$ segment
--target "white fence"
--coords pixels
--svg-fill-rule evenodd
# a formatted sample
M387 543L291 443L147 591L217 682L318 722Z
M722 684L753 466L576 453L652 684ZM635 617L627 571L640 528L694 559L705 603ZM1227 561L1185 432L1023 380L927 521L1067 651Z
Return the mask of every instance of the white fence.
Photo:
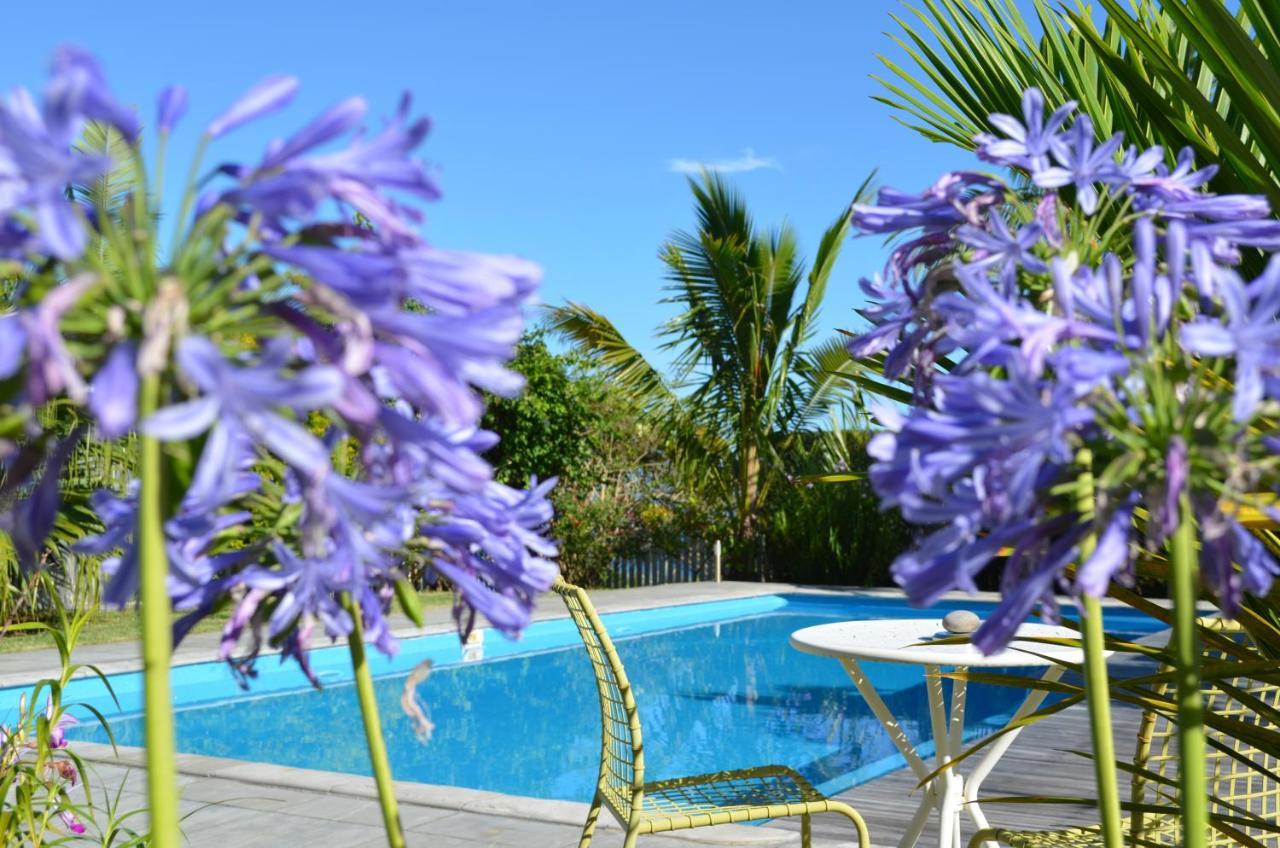
M652 551L636 556L620 558L612 563L608 584L610 588L628 588L673 583L711 581L720 582L720 541L712 543L701 542L688 545L680 552L675 554L659 551Z

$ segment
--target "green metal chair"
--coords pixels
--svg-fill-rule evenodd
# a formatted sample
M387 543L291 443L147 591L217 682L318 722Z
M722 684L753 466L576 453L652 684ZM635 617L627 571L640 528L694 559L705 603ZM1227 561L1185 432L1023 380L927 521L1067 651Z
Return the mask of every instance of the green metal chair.
M802 846L811 846L811 814L836 813L847 817L856 825L859 848L869 848L868 830L860 815L849 805L827 798L794 770L781 766L768 766L646 783L641 730L637 707L625 670L612 642L584 590L559 580L553 588L563 599L581 635L594 671L601 704L603 746L598 784L578 848L589 847L602 806L608 807L626 831L625 848L633 848L639 835L800 815Z
M1274 776L1280 763L1276 751L1265 751L1206 726L1208 741L1208 792L1215 801L1211 814L1252 815L1271 824L1280 823L1280 784L1250 764L1260 765ZM1165 715L1147 710L1140 721L1131 792L1133 804L1177 805L1177 770L1176 727ZM994 828L977 832L970 841L970 848L993 842L1019 848L1093 848L1104 845L1099 825L1050 831L1016 831ZM1275 725L1241 703L1232 692L1245 692L1274 708L1280 707L1280 684L1264 683L1239 676L1223 687L1205 686L1205 711L1274 729ZM1125 819L1123 825L1127 845L1141 846L1181 845L1181 826L1176 816L1140 814ZM1241 832L1256 845L1280 848L1280 833L1241 826ZM1238 624L1221 619L1201 619L1201 624L1238 639L1248 638ZM1207 838L1209 848L1235 848L1246 840L1214 830ZM1227 655L1217 648L1205 651L1206 661L1223 660ZM1161 691L1168 694L1172 686L1164 686Z

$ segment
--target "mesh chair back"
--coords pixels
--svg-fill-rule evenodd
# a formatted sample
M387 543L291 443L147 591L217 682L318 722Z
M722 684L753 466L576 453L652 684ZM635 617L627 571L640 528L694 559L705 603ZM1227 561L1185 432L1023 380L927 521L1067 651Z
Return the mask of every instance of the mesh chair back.
M1211 798L1210 815L1244 817L1255 816L1273 825L1280 821L1280 783L1273 778L1280 764L1276 751L1263 751L1251 743L1214 728L1206 727L1208 788ZM1164 806L1177 804L1178 755L1176 743L1177 727L1166 715L1148 711L1142 720L1136 763L1172 783L1166 784L1134 774L1134 800ZM1280 709L1280 685L1239 677L1223 684L1205 687L1205 713L1275 730L1276 726L1242 698L1255 698L1274 710ZM1243 644L1249 637L1237 624L1222 619L1202 619L1200 624ZM1280 848L1280 833L1232 824L1258 844L1272 848ZM1215 848L1241 845L1241 839L1215 830L1206 844ZM1231 658L1222 648L1209 646L1203 654L1207 663ZM1141 832L1140 816L1134 815L1135 837ZM1167 695L1175 688L1168 684L1161 689Z
M558 580L553 589L563 600L582 638L595 675L602 713L602 762L598 789L603 799L623 821L630 820L633 809L641 805L643 778L643 759L640 723L631 687L618 654L585 591L579 587Z

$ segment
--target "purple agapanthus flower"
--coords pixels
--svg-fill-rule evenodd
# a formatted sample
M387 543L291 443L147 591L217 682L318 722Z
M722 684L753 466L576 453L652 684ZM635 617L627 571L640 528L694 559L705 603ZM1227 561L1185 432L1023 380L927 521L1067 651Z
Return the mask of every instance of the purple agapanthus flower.
M285 233L289 221L310 222L329 200L348 206L367 218L381 237L415 244L419 240L413 226L418 213L387 195L390 190L428 201L439 197L439 189L422 164L409 155L423 142L430 125L425 119L410 121L408 112L410 103L406 97L395 117L371 139L358 138L336 152L309 155L315 146L339 137L356 124L364 104L350 101L332 108L295 137L272 147L258 168L243 169L239 186L213 196L210 205L223 203L262 215L269 231Z
M205 132L211 138L217 138L246 123L281 109L291 101L299 86L298 79L287 75L273 75L263 79L250 88L208 125Z
M1171 170L1160 148L1120 150L1120 135L1099 144L1087 115L1068 127L1061 109L1045 122L1038 92L1027 92L1025 126L1004 115L992 119L1010 138L979 137L982 157L1021 171L1044 196L965 185L953 175L919 196L894 193L878 205L855 210L854 221L865 230L930 241L888 261L885 282L863 282L869 330L854 338L849 350L861 358L909 348L913 367L926 373L928 390L915 392L911 408L884 407L876 412L883 429L870 440L870 481L882 504L930 531L892 565L895 579L914 603L929 604L953 589L974 589L976 575L1004 553L1001 602L972 640L985 653L1001 650L1037 605L1047 621L1057 616L1056 591L1099 597L1134 580L1137 543L1164 544L1193 506L1201 541L1201 573L1223 612L1233 616L1246 593L1267 593L1280 573L1280 564L1261 541L1231 516L1230 501L1255 505L1257 496L1232 494L1276 487L1271 466L1280 440L1259 431L1258 417L1280 393L1280 258L1271 257L1262 274L1248 282L1239 275L1250 251L1280 251L1280 227L1261 196L1212 194L1207 187L1215 168L1196 169L1191 151L1183 151ZM1070 205L1092 216L1105 189L1132 205L1133 214L1102 243L1097 232L1071 233ZM917 353L948 346L953 355L944 364ZM1093 481L1092 508L1082 509L1079 485ZM945 280L939 288L925 289L920 280Z
M1126 184L1141 191L1149 190L1158 184L1160 177L1156 176L1162 170L1167 173L1163 166L1164 158L1164 148L1158 145L1141 151L1132 146L1125 150L1115 169L1114 178L1118 184Z
M879 189L876 204L853 204L852 219L855 226L866 233L894 233L916 228L929 230L946 229L968 222L976 222L981 210L997 202L1002 185L989 175L971 172L957 172L944 175L937 183L919 194L906 193L890 188Z
M0 255L25 269L0 322L0 402L14 428L0 442L6 510L0 520L25 566L38 560L58 509L58 473L75 440L42 433L44 404L68 404L92 415L99 439L118 439L132 430L184 446L164 452L196 461L167 463L163 529L170 600L185 615L174 628L177 638L228 599L236 609L222 636L227 658L247 632L250 651L234 667L246 679L266 639L310 673L306 655L314 635L346 637L353 627L347 604L358 604L368 636L389 655L396 645L387 617L407 556L456 579L460 626L469 626L478 607L512 636L528 623L534 598L554 580L556 546L546 538L551 481L532 481L525 491L497 484L484 454L498 437L479 428L484 391L509 397L522 387L522 378L507 367L523 329L523 308L535 299L541 271L523 259L440 248L423 240L419 204L440 196L432 172L416 155L430 128L405 96L381 127L364 127L367 104L359 97L343 99L297 131L269 144L256 163L224 163L183 187L185 211L172 251L157 250L158 197L139 181L105 207L95 193L80 190L119 162L78 149L88 122L105 124L129 142L129 155L164 149L187 109L186 89L170 85L155 100L155 145L141 142L138 115L115 99L92 56L70 47L57 53L41 102L19 89L0 104ZM121 606L134 598L146 567L136 536L141 493L157 481L132 481L126 491L98 492L90 501L104 528L76 544L77 551L103 557L105 603ZM290 103L299 87L295 78L277 75L257 83L207 125L200 148ZM938 187L939 200L971 219L983 202L978 179ZM138 405L157 396L160 409L136 422ZM43 460L46 473L30 485Z
M1280 571L1280 565L1270 551L1255 535L1221 512L1216 503L1203 499L1197 510L1201 536L1201 570L1206 582L1213 590L1224 613L1233 617L1240 611L1242 596L1247 591L1261 596L1269 592Z
M137 408L138 378L135 361L136 355L134 344L126 341L115 345L90 385L89 407L96 418L100 435L108 440L122 437L132 429L136 418Z
M954 483L969 478L980 503L980 521L992 525L1026 513L1031 506L1038 477L1045 464L1070 459L1066 436L1092 419L1092 413L1045 392L1047 384L1024 375L1013 381L995 380L982 371L960 376L944 375L936 379L934 410L917 410L885 425L895 428L892 456L886 454L882 445L871 473L872 484L884 503L893 504L950 497Z
M53 104L52 110L67 115L74 115L115 127L127 141L133 142L140 133L140 122L133 108L120 104L110 90L103 72L96 59L85 50L65 44L54 52L53 73L45 92L46 99Z
M179 511L164 527L169 570L169 591L175 610L201 609L207 614L217 596L226 587L214 578L245 559L252 552L241 549L217 554L211 553L218 535L251 519L250 513L242 511L213 515L188 500L180 506ZM105 556L102 566L104 574L108 579L103 591L103 604L121 608L135 596L139 586L138 555L134 539L137 522L138 482L133 480L124 496L108 490L100 490L91 495L91 504L105 527L101 533L83 538L73 547L77 552ZM238 494L244 494L256 487L256 482L240 477ZM185 635L186 627L176 626L175 644Z
M1115 179L1118 174L1114 156L1123 138L1119 133L1098 146L1092 120L1082 115L1064 136L1053 139L1051 149L1058 166L1037 171L1033 176L1035 184L1043 188L1055 188L1070 185L1074 186L1078 204L1087 215L1096 211L1099 198L1097 186L1099 182Z
M1133 173L1126 171L1133 189L1142 199L1140 206L1147 206L1152 203L1181 202L1204 196L1201 190L1219 170L1215 164L1196 171L1194 149L1185 146L1179 153L1176 166L1172 171L1163 162L1163 151L1159 148L1153 148L1148 155L1154 151L1160 151L1159 161L1154 162L1150 170L1143 173Z
M1280 250L1280 221L1268 218L1251 218L1244 220L1227 220L1209 221L1187 220L1185 226L1188 237L1208 247L1207 255L1217 262L1234 265L1240 262L1239 247L1250 247L1273 251Z
M1205 356L1231 356L1235 360L1234 397L1233 411L1237 421L1247 421L1264 395L1265 387L1264 378L1280 367L1280 323L1275 319L1280 312L1280 257L1273 258L1262 275L1247 286L1232 270L1223 271L1217 283L1226 314L1227 324L1202 319L1183 326L1180 338L1186 349Z
M157 131L163 135L169 135L187 111L188 97L187 89L180 85L172 85L162 91L157 102Z
M1034 376L1041 375L1046 358L1054 347L1069 339L1113 339L1114 332L1073 318L1049 314L1016 297L1007 297L987 278L980 267L958 266L956 276L962 292L949 292L936 299L935 313L945 319L950 341L968 351L963 364L968 369L979 363L994 363L1007 357L1010 343L1016 342L1022 358L1014 366Z
M514 306L499 306L464 316L386 311L369 314L374 326L393 339L375 346L376 368L395 389L396 393L430 415L456 425L470 424L478 419L481 408L479 399L470 387L477 386L500 396L512 396L524 385L522 379L503 365L512 356L522 328L522 315Z
M37 108L29 93L16 88L0 106L0 216L8 217L20 209L29 209L36 224L36 233L32 245L65 260L75 259L82 253L88 240L83 214L67 195L67 186L74 183L87 184L110 168L109 158L81 153L74 148L86 116L77 109L79 102L46 101L43 110Z
M1057 613L1054 589L1066 567L1077 557L1079 541L1086 531L1082 524L1068 525L1064 531L1061 521L1055 527L1052 519L1020 541L1017 549L1006 564L1002 577L1001 598L994 611L973 634L971 641L981 651L988 654L1003 650L1034 608L1039 606L1046 620L1056 620Z
M1076 575L1076 589L1081 593L1098 598L1105 596L1112 581L1127 570L1131 562L1130 544L1134 519L1133 511L1137 498L1131 497L1113 511L1098 535L1095 548L1088 558L1081 564Z
M1022 98L1023 120L1004 114L992 114L989 119L993 126L1005 133L1007 138L1001 139L989 134L981 134L976 139L979 157L987 161L1023 168L1035 173L1048 168L1051 143L1075 107L1075 102L1070 101L1056 108L1046 120L1044 113L1044 99L1038 88L1026 89Z
M380 252L304 246L270 246L266 250L267 255L298 268L318 281L336 289L359 306L367 308L382 305L394 304L397 309L405 294L404 274L401 265L394 255Z
M297 469L307 474L317 474L328 469L328 453L323 444L300 424L280 414L281 409L304 411L332 404L342 389L341 375L331 366L311 366L289 376L282 373L287 358L286 342L270 344L258 364L240 367L230 364L210 341L193 335L182 342L177 356L184 373L204 392L200 397L164 408L140 423L144 432L165 440L187 440L211 428L189 494L200 504L215 505L221 503L217 488L234 475L239 459L237 447L245 438L263 445Z
M59 479L73 451L83 436L83 428L79 427L66 437L56 441L48 451L40 478L27 496L16 505L12 518L11 526L0 528L8 530L18 562L26 569L31 569L36 565L47 538L53 529L61 503Z
M1046 263L1033 252L1033 248L1041 242L1043 233L1038 223L1022 226L1012 231L1000 215L991 215L989 219L989 229L970 225L960 227L956 232L957 239L975 249L976 254L970 265L981 268L993 267L999 274L1007 292L1013 292L1015 281L1010 279L1020 267L1032 273L1044 273L1047 269Z
M17 374L23 363L27 340L23 322L18 314L11 313L6 315L0 315L0 380L6 380Z
M27 394L32 403L40 404L64 392L77 402L86 401L89 387L79 373L74 358L68 350L59 326L62 317L94 283L93 277L82 275L52 289L35 308L19 314L25 332L28 367L26 385Z
M928 328L920 322L923 316L922 303L909 292L905 283L900 287L892 287L882 282L865 278L859 281L861 289L870 299L870 305L859 309L859 313L873 324L871 331L851 337L846 346L852 356L861 359L886 351L885 377L898 378L906 366L912 353L928 333Z
M341 136L359 125L367 110L367 104L363 97L353 97L342 101L327 110L285 141L270 146L260 166L263 171L288 164L297 157Z

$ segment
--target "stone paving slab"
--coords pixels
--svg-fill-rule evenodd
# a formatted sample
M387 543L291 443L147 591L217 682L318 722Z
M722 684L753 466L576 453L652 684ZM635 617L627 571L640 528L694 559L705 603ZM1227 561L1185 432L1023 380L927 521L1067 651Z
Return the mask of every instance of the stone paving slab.
M187 845L191 848L238 848L242 846L353 846L386 844L373 778L183 754L179 759L181 803ZM586 804L520 797L454 787L398 782L395 789L409 846L518 846L522 848L576 848L588 808ZM146 788L141 749L77 743L76 752L89 766L97 797L124 787L119 801L123 809L144 809ZM744 848L779 848L798 844L798 835L773 826L728 825L646 838L646 848L692 848L696 846L740 846ZM597 829L597 845L608 846L622 841L622 829L605 813ZM831 848L841 842L814 842L815 848ZM144 825L145 815L133 820L136 828Z

